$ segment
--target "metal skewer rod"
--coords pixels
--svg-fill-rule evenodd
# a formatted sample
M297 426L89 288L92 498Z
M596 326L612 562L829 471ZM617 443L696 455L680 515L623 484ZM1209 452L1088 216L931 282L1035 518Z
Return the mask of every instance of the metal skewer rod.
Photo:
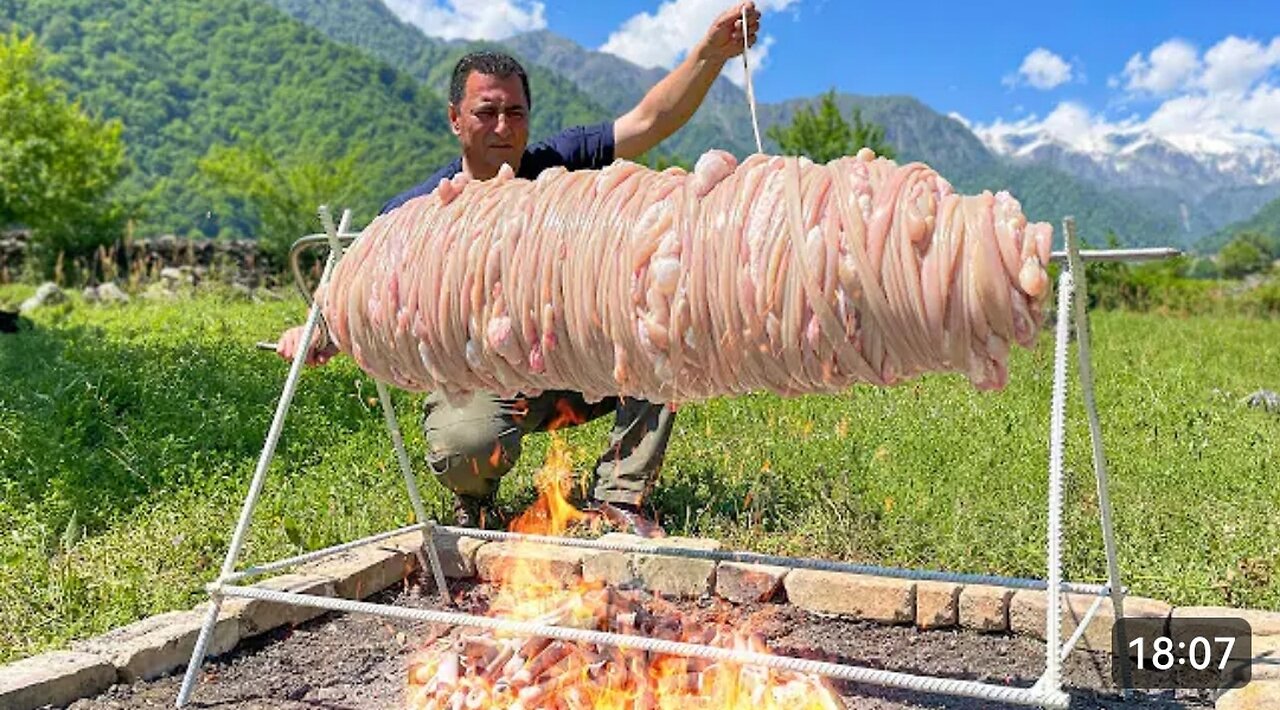
M1177 257L1183 254L1181 250L1170 247L1156 247L1154 248L1134 248L1087 250L1080 250L1079 255L1084 262L1154 261ZM1051 262L1064 263L1068 262L1067 251L1052 251Z

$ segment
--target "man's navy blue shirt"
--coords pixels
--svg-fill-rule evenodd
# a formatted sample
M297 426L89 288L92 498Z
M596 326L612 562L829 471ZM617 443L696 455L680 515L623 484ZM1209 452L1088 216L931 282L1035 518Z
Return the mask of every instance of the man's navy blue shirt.
M582 169L601 169L614 161L614 142L613 121L595 125L571 127L546 140L525 148L516 177L534 179L544 170L561 165L570 171ZM383 206L381 213L389 212L410 200L433 191L441 180L451 178L461 172L463 160L459 157L427 178L424 182L397 196Z

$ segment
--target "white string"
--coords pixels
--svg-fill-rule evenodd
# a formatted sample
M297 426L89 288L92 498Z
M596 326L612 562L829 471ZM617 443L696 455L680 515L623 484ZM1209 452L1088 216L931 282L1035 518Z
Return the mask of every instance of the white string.
M749 46L748 41L749 34L747 21L746 4L744 3L741 9L741 16L744 48L742 54L747 98L750 110L753 130L758 153L764 153L761 139L753 90L748 55Z

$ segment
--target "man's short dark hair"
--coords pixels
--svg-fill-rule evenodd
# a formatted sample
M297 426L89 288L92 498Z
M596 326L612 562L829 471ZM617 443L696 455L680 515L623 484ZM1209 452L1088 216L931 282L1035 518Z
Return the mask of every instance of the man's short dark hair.
M520 78L526 99L527 107L531 109L532 101L527 74L519 62L507 54L490 51L475 51L467 54L460 58L453 70L450 87L449 100L455 106L459 105L463 96L466 82L472 72L478 72L485 75L506 78L514 75Z

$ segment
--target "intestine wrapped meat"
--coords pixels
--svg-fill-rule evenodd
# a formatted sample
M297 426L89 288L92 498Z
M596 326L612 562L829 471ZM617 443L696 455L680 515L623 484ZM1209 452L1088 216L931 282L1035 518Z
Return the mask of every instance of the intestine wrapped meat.
M545 170L535 181L514 178L509 168L485 182L458 177L370 222L317 295L334 342L372 376L408 390L441 390L452 399L478 389L503 395L567 388L593 399L622 394L660 402L682 402L758 390L788 395L839 391L858 381L885 387L926 372L961 372L979 389L1004 387L1010 343L1031 347L1043 318L1052 227L1027 221L1018 202L1006 193L963 196L926 164L898 164L865 151L820 166L802 158L754 155L739 165L731 155L717 150L702 155L692 173L676 167L659 172L623 160L596 171Z

